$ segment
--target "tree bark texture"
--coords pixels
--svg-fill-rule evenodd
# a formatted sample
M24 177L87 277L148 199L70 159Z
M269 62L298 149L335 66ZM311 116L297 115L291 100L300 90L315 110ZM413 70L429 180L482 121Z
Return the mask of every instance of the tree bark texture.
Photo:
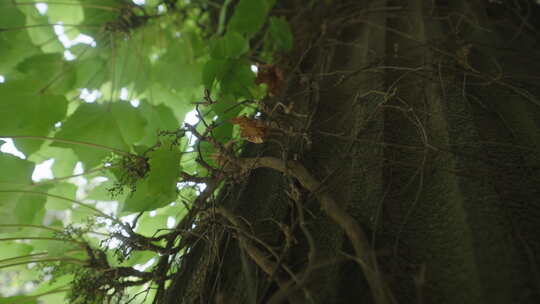
M271 106L280 101L292 110L267 113L265 120L279 120L280 128L295 131L274 134L261 145L248 144L240 158L267 157L283 161L285 170L259 165L240 181L227 183L218 198L209 200L206 212L198 217L195 229L200 236L179 260L178 270L163 303L540 303L540 96L539 7L534 1L426 0L380 1L292 1L275 9L289 18L295 33L295 51L280 62L287 79L283 94L265 101ZM366 253L359 254L345 223L338 223L330 208L323 203L326 194L359 226ZM319 184L311 190L288 164L300 164Z

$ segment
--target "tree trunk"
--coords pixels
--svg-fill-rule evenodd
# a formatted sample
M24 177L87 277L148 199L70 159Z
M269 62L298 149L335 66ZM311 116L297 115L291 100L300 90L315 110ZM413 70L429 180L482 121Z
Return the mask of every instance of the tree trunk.
M408 0L402 1L327 1L293 1L276 11L287 15L295 31L295 51L281 63L287 79L283 95L267 101L271 109L278 101L291 107L287 114L280 106L264 118L278 123L281 130L259 145L248 144L241 158L269 156L281 161L286 170L259 163L243 180L226 185L217 199L208 201L209 208L193 229L200 237L180 258L178 270L162 303L540 303L540 97L539 6L533 1Z

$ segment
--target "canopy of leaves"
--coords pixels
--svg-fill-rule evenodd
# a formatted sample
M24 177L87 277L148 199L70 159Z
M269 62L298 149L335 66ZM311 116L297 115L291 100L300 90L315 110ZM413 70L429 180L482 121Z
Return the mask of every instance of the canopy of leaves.
M251 70L255 62L270 61L273 53L292 49L292 35L286 20L268 16L276 1L264 0L242 0L232 5L217 6L206 1L124 0L41 0L0 1L0 111L3 115L0 125L0 219L0 303L61 303L69 288L66 272L58 272L38 280L42 262L75 264L91 260L92 254L73 245L74 239L105 250L115 247L103 245L115 222L131 223L138 214L135 232L149 238L187 214L187 209L200 191L195 184L182 179L183 173L205 175L209 171L195 159L206 158L215 151L208 145L196 152L193 139L187 138L182 122L195 112L195 106L207 97L218 101L199 108L198 115L215 120L215 137L224 143L235 136L229 118L253 112L248 102L265 96L264 89L255 83L256 74ZM127 266L146 264L157 254L145 250L127 254ZM221 20L221 30L213 28L212 15L231 16ZM207 128L200 122L190 121L201 133ZM262 44L254 39L267 39L262 49L253 49ZM140 292L140 287L133 287L129 294Z

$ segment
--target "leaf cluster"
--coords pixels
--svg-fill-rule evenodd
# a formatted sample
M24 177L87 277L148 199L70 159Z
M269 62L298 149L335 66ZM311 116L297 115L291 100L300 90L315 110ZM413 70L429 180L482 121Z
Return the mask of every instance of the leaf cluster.
M152 267L151 276L133 271L132 266L148 264L161 254L161 262L180 253L181 230L171 228L170 222L181 223L198 202L202 205L219 187L223 172L211 156L240 134L228 120L255 111L249 104L266 96L264 85L257 84L254 66L275 61L275 55L292 49L292 34L285 19L272 15L273 0L241 0L234 4L220 6L211 1L148 0L142 6L127 0L89 0L39 1L48 8L45 12L37 10L35 1L18 0L0 2L0 112L4 114L0 129L0 169L0 236L5 255L0 256L0 275L19 276L14 282L0 287L0 300L17 298L23 303L34 303L39 298L51 303L59 303L67 292L68 303L105 303L110 300L121 301L144 290L140 285L153 280L156 273L163 278L168 278L167 263ZM11 295L26 282L35 281L37 268L43 270L42 279L27 296ZM109 282L129 276L139 277L141 282L115 285ZM40 180L35 176L45 164L49 164L52 177ZM6 152L11 144L20 152L18 157ZM189 115L197 119L188 126L181 125ZM216 23L212 16L225 16ZM192 215L184 224L197 219ZM163 281L156 286L163 289Z

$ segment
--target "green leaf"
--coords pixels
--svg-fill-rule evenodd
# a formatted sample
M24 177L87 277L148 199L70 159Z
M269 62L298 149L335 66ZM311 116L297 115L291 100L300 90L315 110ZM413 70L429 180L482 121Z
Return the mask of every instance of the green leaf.
M60 53L64 51L64 47L56 37L53 27L49 22L48 17L40 15L33 5L21 5L18 7L26 16L26 24L28 33L33 43L41 48L44 53Z
M99 89L106 81L107 77L106 70L107 72L106 63L102 58L95 57L90 59L79 60L75 68L76 77L76 81L74 85L75 88L86 88L90 90Z
M0 111L3 115L0 127L0 135L7 136L23 135L26 136L46 136L53 128L55 123L63 119L66 113L67 107L67 101L63 96L38 94L31 89L31 83L26 83L14 81L0 85ZM15 139L15 143L19 150L28 155L38 150L43 141L26 139Z
M293 37L292 32L288 23L282 16L281 18L275 17L271 17L270 19L269 32L273 42L277 49L283 51L290 51L293 46Z
M133 266L137 264L144 264L150 260L151 259L157 256L155 252L149 251L134 251L130 256L128 260L121 264L123 265L121 266L125 266L129 267Z
M163 86L178 91L193 88L201 85L201 79L202 63L198 59L203 51L196 36L189 32L181 36L180 40L169 47L164 55L160 57L153 70L154 80Z
M136 186L136 190L126 201L122 211L136 212L152 210L167 205L177 198L176 185L179 177L180 165L180 154L176 147L167 142L165 142L157 149L149 154L150 160L149 159L150 171L147 177L137 182Z
M9 154L0 153L0 168L2 168L2 172L0 176L0 223L11 224L32 224L38 219L45 203L46 196L41 195L31 194L15 191L24 191L28 190L37 191L46 191L47 187L32 187L32 182L31 178L34 168L34 163L19 158Z
M25 25L25 17L17 7L10 1L3 1L0 4L0 30L3 30L17 27L21 27Z
M213 134L214 138L220 142L227 142L231 140L232 139L233 125L230 123L225 123L218 126L218 127L213 130ZM233 110L230 114L226 113L222 117L226 119L229 119L233 117L238 116L237 115L239 111Z
M143 136L145 127L147 123L143 117L140 111L133 107L127 102L118 102L110 105L110 109L112 116L116 121L116 125L117 125L123 138L128 145L139 141Z
M202 64L197 62L191 63L184 63L175 60L171 61L161 61L154 70L156 74L155 80L169 89L181 90L198 86L201 84L201 78Z
M56 183L54 187L49 190L48 193L51 194L72 199L75 199L77 188L74 184L65 182L61 183ZM71 208L71 203L65 200L53 197L47 197L46 210L65 210Z
M31 253L33 249L34 248L30 245L22 243L8 242L3 242L2 245L2 249L0 252L0 260L27 255Z
M170 149L166 143L162 147L151 153L149 162L151 169L148 179L148 184L149 184L151 193L155 194L162 193L176 193L176 185L179 175L179 167L180 155L177 151Z
M51 159L55 159L51 167L52 172L55 177L64 177L72 175L75 166L78 161L77 157L72 150L56 147L51 146L52 142L50 141L41 146L41 147L38 151L28 157L28 160L32 161L35 163L43 163L41 162Z
M47 15L52 23L62 22L65 24L75 25L81 23L84 19L83 8L78 0L64 0L59 5L57 0L42 0L42 2L46 3L50 2L47 11ZM67 27L66 32L71 29Z
M95 103L89 104L82 104L63 124L60 130L55 137L59 139L76 141L99 145L128 152L131 145L142 138L144 129L146 122L139 111L132 107L126 102L116 102L118 103L99 104ZM71 148L87 168L88 170L101 162L112 151L105 148L95 147L91 147L83 145L54 142L52 146Z
M6 153L0 153L0 168L2 168L2 173L0 176L0 186L7 185L14 186L12 185L24 186L32 183L31 177L34 169L34 163L28 161Z
M220 79L221 87L221 94L226 95L230 95L237 100L243 98L251 98L250 88L254 87L255 75L251 70L251 66L247 60L234 60L230 64L225 76Z
M245 53L249 50L249 44L247 40L240 34L236 32L228 32L224 37L211 41L211 49L210 53L213 58L237 58Z
M193 110L194 106L191 102L202 98L203 89L199 86L195 87L190 90L186 89L187 90L178 91L167 88L157 83L148 90L145 95L152 104L163 104L169 107L174 113L175 119L182 120L189 111Z
M55 151L53 155L54 155L55 159L51 169L54 176L59 177L63 177L72 175L76 164L78 162L78 158L72 150L50 147Z
M63 55L57 53L55 54L41 54L30 57L21 62L16 68L16 70L22 73L26 81L30 80L34 81L34 90L43 93L64 94L71 89L75 83L75 74L70 63L63 60Z
M38 304L38 302L37 298L29 296L14 296L10 297L1 297L0 300L0 304Z
M267 15L272 5L269 1L263 0L240 0L236 7L233 15L228 25L228 31L233 31L245 34L249 37L258 32L264 23Z
M65 256L71 251L78 248L74 243L68 242L52 241L48 241L43 243L46 245L45 249L50 257L61 257Z
M204 66L203 77L203 81L206 88L211 88L215 80L219 83L221 88L220 95L229 95L234 99L238 99L242 97L251 98L250 88L254 87L255 74L251 70L251 66L247 60L241 59L230 59L226 60L218 59L212 59Z
M12 69L20 62L26 58L42 51L40 49L33 45L26 31L9 31L5 32L0 32L0 59L0 75L9 75Z
M151 237L155 235L158 230L161 229L167 228L167 223L168 215L163 215L165 214L160 215L150 216L147 212L141 216L139 220L135 231L145 236Z
M112 70L109 76L112 80L113 87L116 91L123 87L129 87L136 92L142 92L145 90L151 79L151 75L149 72L151 65L147 53L146 55L148 44L147 46L144 39L138 32L137 37L132 37L126 40L120 38L116 40L119 45L112 48L113 56L111 59Z
M158 132L167 130L170 131L178 129L181 125L174 115L173 111L168 107L164 105L151 105L146 102L140 102L139 110L148 123L144 131L144 137L139 143L139 144L148 146L152 146L157 143L158 139Z
M111 192L108 190L113 187L111 182L105 182L90 190L88 194L87 199L102 201L123 201L126 197L128 194L124 193L122 194L118 194L113 197L111 196Z
M207 89L211 89L213 85L215 80L219 80L223 78L227 71L230 65L231 61L222 59L211 59L204 65L202 75L203 84Z
M98 37L103 34L103 27L104 25L117 19L122 6L126 4L122 1L100 0L80 0L83 9L84 19L81 24L85 26L80 26L81 32L93 37Z
M28 193L23 193L19 198L14 209L14 213L17 223L26 224L41 224L41 220L44 215L44 208L48 197L42 194ZM52 185L41 185L39 186L34 186L29 190L45 193Z
M73 282L74 276L73 274L67 274L59 277L55 277L54 283L50 281L46 282L42 282L36 289L32 291L31 295L37 295L45 293L59 289L64 288L69 284ZM60 303L58 302L42 302L45 303ZM42 297L39 298L42 299Z

